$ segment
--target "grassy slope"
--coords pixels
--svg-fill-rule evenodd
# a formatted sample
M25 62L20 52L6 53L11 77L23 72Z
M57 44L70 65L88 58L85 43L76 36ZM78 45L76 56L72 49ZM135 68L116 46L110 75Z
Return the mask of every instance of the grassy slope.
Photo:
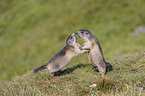
M140 51L139 53L133 54L120 58L113 58L108 61L114 66L114 70L105 75L105 80L103 84L103 82L100 75L92 70L92 66L88 64L85 64L81 65L78 63L75 65L68 68L71 72L67 74L60 76L54 78L48 75L48 72L44 70L40 72L37 74L33 74L32 72L28 72L27 74L20 76L15 77L14 79L1 85L0 90L0 95L22 95L26 96L34 95L38 96L42 95L42 96L46 95L53 96L59 95L64 96L80 96L89 95L87 96L96 95L100 96L104 95L113 96L111 95L132 96L144 96L145 92L134 88L138 86L145 87L145 77L144 79L145 74L144 71L145 67L144 63L145 63L144 59L145 57L144 51ZM93 84L97 84L97 86L93 88L88 87Z
M100 42L105 56L108 62L112 56L119 56L128 53L137 51L139 49L145 49L144 40L144 34L137 36L132 35L132 31L137 27L141 25L145 25L144 19L145 15L144 11L145 7L144 5L145 1L143 0L132 0L131 2L128 0L124 1L120 0L112 0L108 1L104 0L90 0L92 1L84 0L79 1L75 0L71 1L65 0L61 1L57 0L37 0L37 2L33 0L25 1L15 0L11 1L11 0L4 1L0 0L0 62L0 71L1 79L0 81L9 80L14 76L23 74L28 72L41 65L45 63L56 53L65 46L65 41L70 34L80 29L87 29L97 36ZM79 81L79 79L84 80L84 82L91 82L91 80L86 80L86 75L94 76L94 72L89 72L84 75L91 67L88 66L87 68L82 68L75 70L82 75L81 78L77 75L69 75L59 78L63 78L60 81L66 78L67 82L70 84L72 80L69 81L69 78L74 78ZM87 57L87 54L71 59L73 60L64 68L66 68L80 64L89 64ZM41 73L36 76L36 81L38 78L38 84L42 82L46 83L49 78L47 78L47 72ZM119 70L118 75L128 74L128 70L122 74ZM118 69L119 67L123 68L123 66L115 64ZM18 81L25 78L25 77L19 77ZM95 82L99 79L95 80L97 76L93 77ZM66 85L66 89L72 85ZM113 60L109 62L115 62L114 58ZM31 84L28 79L28 84L32 85ZM39 90L38 89L33 86L34 89ZM124 61L123 58L120 64ZM113 75L116 80L118 79ZM42 92L48 92L43 90ZM132 67L130 65L128 68ZM45 74L44 78L43 74ZM78 81L75 85L77 85ZM87 85L83 85L86 86L87 89ZM86 84L92 84L88 83Z

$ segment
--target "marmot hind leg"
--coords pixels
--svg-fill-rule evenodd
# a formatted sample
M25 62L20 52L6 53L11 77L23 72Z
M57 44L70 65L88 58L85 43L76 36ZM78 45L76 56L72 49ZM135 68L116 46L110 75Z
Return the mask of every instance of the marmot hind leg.
M113 70L113 67L110 63L106 62L106 72Z
M106 66L101 67L103 66L98 66L99 73L102 75L103 78L104 74L106 74Z
M107 61L106 66L106 73L109 71L113 70L113 66L109 63ZM99 72L98 67L94 67L93 70Z

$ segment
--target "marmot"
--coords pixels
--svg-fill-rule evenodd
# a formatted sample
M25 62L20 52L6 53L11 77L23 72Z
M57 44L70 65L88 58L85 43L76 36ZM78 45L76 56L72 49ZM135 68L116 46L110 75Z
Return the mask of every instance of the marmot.
M53 57L52 57L48 63L44 65L43 65L40 67L34 70L33 72L36 73L41 70L44 69L48 69L49 72L52 76L53 74L53 73L58 71L63 67L68 64L73 57L78 55L81 54L82 54L89 51L90 50L80 50L79 47L80 49L80 45L77 41L77 38L75 33L74 33L70 35L66 41L66 46Z
M80 48L84 50L84 49L88 49L90 50L89 53L88 57L90 62L93 66L97 66L98 68L99 69L95 68L93 69L98 70L99 70L99 71L102 76L103 77L106 72L112 70L113 68L111 64L105 61L101 47L99 43L99 41L96 36L91 33L90 31L86 30L79 30L81 31L77 31L77 33L79 36L79 37L84 39L85 41L86 42L82 45L81 46Z

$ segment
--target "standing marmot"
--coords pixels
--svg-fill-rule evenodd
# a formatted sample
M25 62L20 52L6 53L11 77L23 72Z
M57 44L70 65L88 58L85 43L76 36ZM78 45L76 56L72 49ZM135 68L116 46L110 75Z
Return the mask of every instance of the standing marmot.
M85 41L85 42L81 47L81 49L90 49L90 51L88 57L90 62L93 66L97 66L98 68L98 69L96 68L95 70L99 70L99 71L102 76L103 77L106 72L113 69L112 65L111 64L106 62L104 58L102 50L98 40L96 36L91 33L90 31L86 30L79 30L81 31L77 31L77 33L79 36L79 37L84 39Z
M58 71L67 64L68 64L73 57L78 55L81 54L82 54L89 51L90 50L80 50L79 47L80 47L79 42L78 44L76 40L77 40L75 33L74 33L72 34L71 34L68 38L66 42L66 46L53 57L52 57L48 63L44 65L43 65L40 67L34 70L34 73L36 73L41 70L44 69L46 69L46 67L51 75L53 74L53 73Z

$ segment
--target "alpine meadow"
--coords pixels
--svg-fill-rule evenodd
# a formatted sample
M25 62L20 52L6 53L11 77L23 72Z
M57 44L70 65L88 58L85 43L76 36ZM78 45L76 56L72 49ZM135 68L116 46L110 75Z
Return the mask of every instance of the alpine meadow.
M0 0L0 96L145 96L145 0ZM57 73L58 76L52 77L47 70L43 70L37 73L33 73L34 69L35 69L45 64L58 52L66 45L66 41L69 35L76 32L81 29L85 29L91 31L99 40L103 53L105 60L113 66L113 70L104 75L104 80L98 72L94 71L92 65L88 59L88 53L82 54L75 57L62 69L64 73ZM79 43L82 44L85 42L81 39L77 39ZM94 83L97 86L91 87Z

